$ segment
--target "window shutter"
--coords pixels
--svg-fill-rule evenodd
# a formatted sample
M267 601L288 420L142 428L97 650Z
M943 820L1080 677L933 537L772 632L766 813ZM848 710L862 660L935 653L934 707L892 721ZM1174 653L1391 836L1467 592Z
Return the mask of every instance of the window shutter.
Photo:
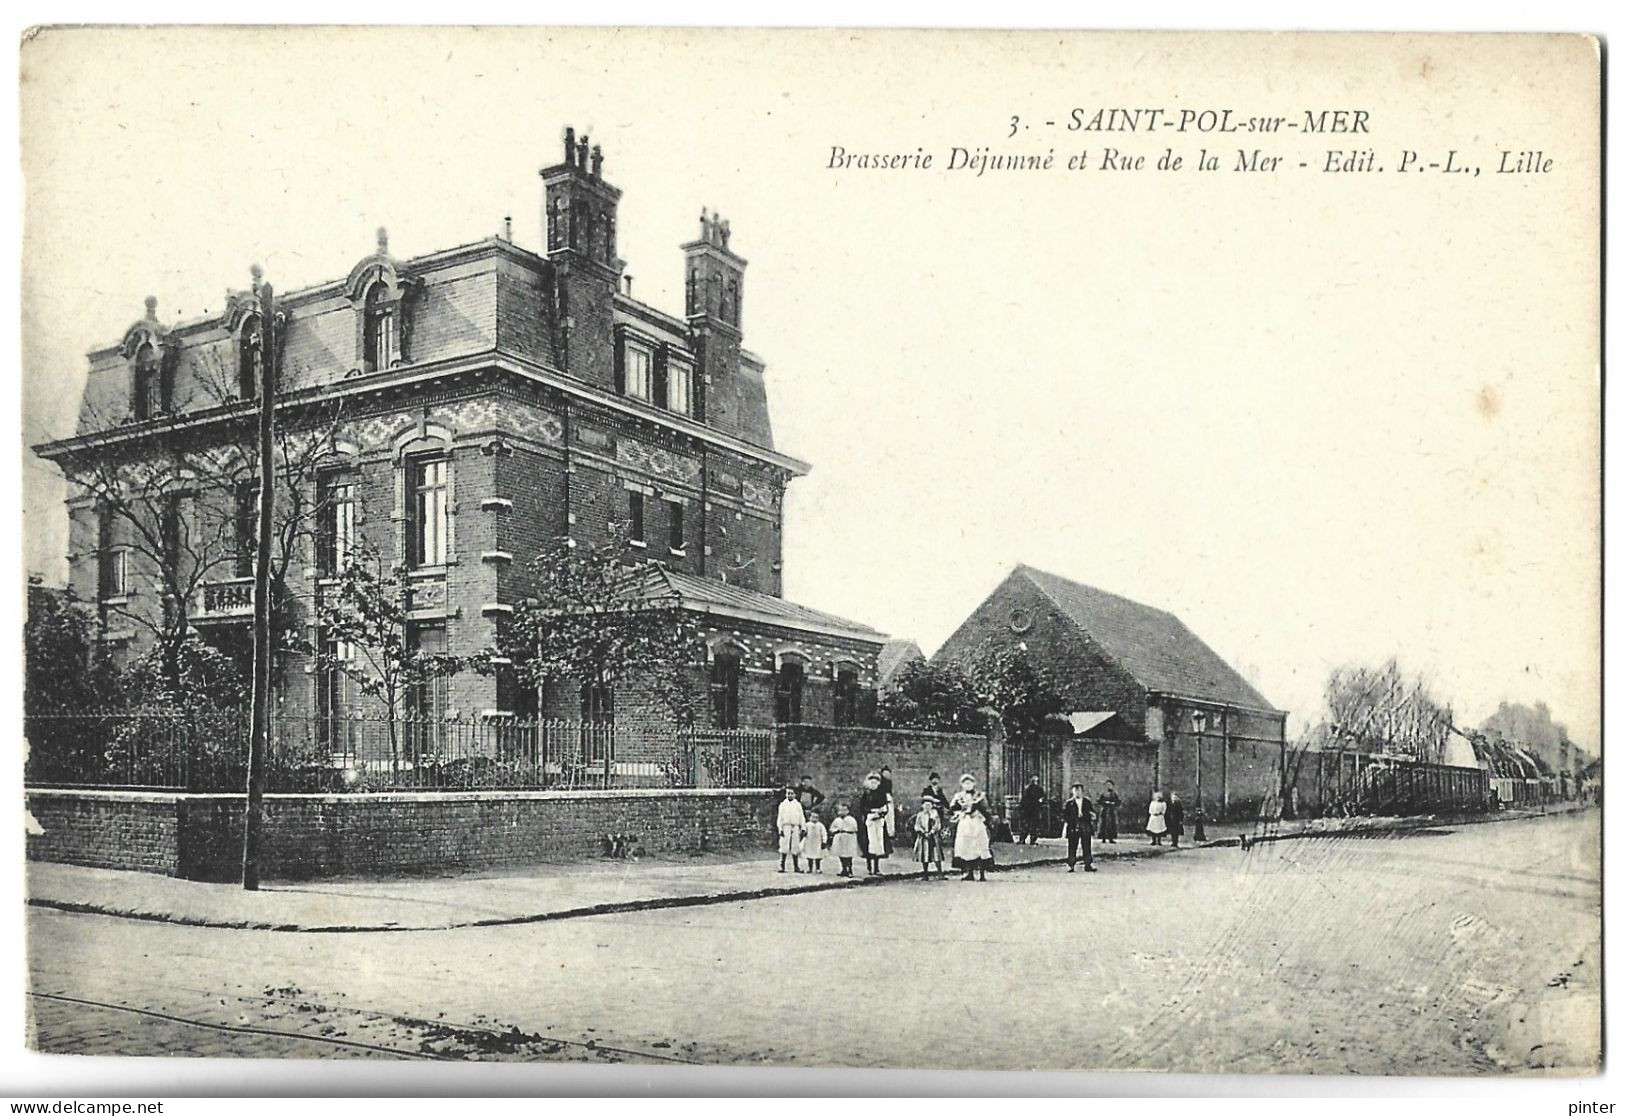
M615 389L618 394L624 395L626 391L625 364L625 338L623 332L617 331L615 336L614 351L614 363Z

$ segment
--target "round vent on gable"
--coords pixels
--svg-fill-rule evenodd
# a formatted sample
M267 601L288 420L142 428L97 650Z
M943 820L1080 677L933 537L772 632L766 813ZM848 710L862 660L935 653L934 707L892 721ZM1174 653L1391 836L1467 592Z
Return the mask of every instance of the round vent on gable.
M1011 610L1009 617L1009 627L1015 634L1022 634L1030 631L1033 626L1034 620L1033 612L1027 609L1018 607Z

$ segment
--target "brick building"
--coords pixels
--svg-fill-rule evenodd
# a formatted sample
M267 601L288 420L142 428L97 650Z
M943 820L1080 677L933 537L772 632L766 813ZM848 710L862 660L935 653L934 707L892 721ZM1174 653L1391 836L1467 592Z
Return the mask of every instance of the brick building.
M896 686L903 671L913 663L926 661L923 652L915 641L908 639L893 639L886 642L880 650L877 663L878 679L877 689L883 694Z
M1250 810L1278 791L1285 761L1285 712L1276 709L1173 614L1021 565L982 602L938 650L934 659L965 662L983 645L1023 647L1052 673L1055 685L1070 706L1073 739L1055 755L1048 781L1061 785L1081 778L1091 789L1106 777L1115 778L1126 800L1141 805L1152 789L1176 789L1187 800L1201 799L1210 817Z
M693 669L719 727L806 721L855 723L872 701L882 634L783 600L782 511L785 487L810 467L774 446L761 360L742 345L744 259L732 249L729 222L702 212L699 237L681 246L686 296L681 317L631 298L616 240L620 190L604 178L602 151L567 129L562 162L542 169L541 254L514 244L511 233L408 259L393 254L385 232L344 278L277 296L277 412L280 429L317 446L295 492L313 514L290 544L292 604L310 622L309 600L363 543L400 568L409 582L411 637L417 646L462 656L492 645L495 621L527 593L526 561L560 537L591 545L619 536L661 568L685 606L702 615L708 658ZM155 617L183 608L191 626L222 648L247 651L254 487L153 465L158 457L230 446L256 411L261 302L253 290L232 293L221 315L167 326L158 320L155 299L116 344L94 350L77 434L37 448L72 477L93 462L115 462L124 490L141 492L147 517L111 514L108 502L83 489L69 500L71 586L100 610L103 642L126 663L151 647ZM568 688L540 696L464 671L419 696L425 712L637 719L639 696ZM322 676L296 661L278 678L281 706L329 716L362 704L342 675ZM165 571L182 551L193 567L184 592Z

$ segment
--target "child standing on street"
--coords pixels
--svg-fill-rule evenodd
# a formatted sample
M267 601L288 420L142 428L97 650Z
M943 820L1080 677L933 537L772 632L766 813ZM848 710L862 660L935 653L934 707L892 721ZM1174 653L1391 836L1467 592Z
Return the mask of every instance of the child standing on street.
M806 822L802 843L802 856L808 861L808 873L821 873L822 852L828 841L828 832L817 812L814 810L807 813Z
M843 877L853 877L853 861L860 854L857 820L850 815L848 806L844 802L836 806L836 815L830 827L830 853L839 859L841 866L838 874Z
M942 819L934 797L929 793L922 795L921 806L913 821L914 837L914 858L920 864L922 878L929 878L929 867L934 863L937 869L939 878L945 879L943 858Z
M779 838L780 864L779 872L784 873L787 858L793 860L795 872L801 873L800 855L803 829L805 825L805 815L795 789L785 788L784 798L779 807L777 818Z

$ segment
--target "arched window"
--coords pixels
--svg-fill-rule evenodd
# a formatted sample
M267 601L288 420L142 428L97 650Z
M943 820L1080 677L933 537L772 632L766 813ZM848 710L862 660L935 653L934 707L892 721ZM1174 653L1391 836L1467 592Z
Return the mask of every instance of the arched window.
M775 720L782 724L795 724L802 722L802 700L805 681L805 664L800 658L786 655L782 658L776 671L776 707Z
M732 647L717 649L713 657L710 683L713 711L713 721L716 728L725 730L736 729L738 725L739 688L742 665L738 650Z
M245 401L257 398L261 377L261 367L262 353L261 349L260 318L256 314L245 319L239 334L238 353L237 396Z
M615 224L613 215L606 215L604 219L604 237L603 258L605 262L613 264L616 254Z
M394 308L385 285L380 282L373 285L368 294L366 301L365 348L364 359L370 371L381 371L390 368L396 357Z
M736 280L729 280L726 288L725 301L722 313L723 320L738 327L740 321L739 288Z
M849 663L838 664L835 677L834 700L834 721L836 725L855 725L859 723L859 676L857 667Z
M145 341L138 349L135 356L133 380L133 410L137 419L150 419L163 410L160 368L153 345Z

